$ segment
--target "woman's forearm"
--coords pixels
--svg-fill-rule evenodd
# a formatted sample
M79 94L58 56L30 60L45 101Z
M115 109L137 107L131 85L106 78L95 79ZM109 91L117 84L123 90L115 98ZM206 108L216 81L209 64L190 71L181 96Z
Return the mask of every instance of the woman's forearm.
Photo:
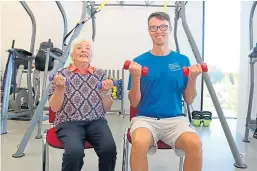
M102 96L102 100L105 111L108 112L110 111L113 103L113 100L110 95L106 96Z
M61 108L63 104L64 98L64 96L65 88L56 88L52 96L50 97L49 102L49 106L50 106L52 111L55 112L59 111Z

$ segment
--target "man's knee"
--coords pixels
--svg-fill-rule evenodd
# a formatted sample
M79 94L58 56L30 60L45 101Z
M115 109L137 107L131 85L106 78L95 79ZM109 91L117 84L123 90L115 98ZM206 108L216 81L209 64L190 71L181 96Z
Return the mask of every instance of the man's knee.
M197 153L202 151L202 143L200 137L200 136L195 133L183 133L178 140L178 146L181 146L178 148L182 148L186 153Z
M132 152L141 153L147 153L148 149L152 146L153 146L153 142L154 142L152 134L150 130L146 128L138 128L134 130L132 134Z
M196 152L200 152L202 149L202 144L201 140L199 136L195 134L196 135L192 137L194 138L188 140L188 147L189 151Z

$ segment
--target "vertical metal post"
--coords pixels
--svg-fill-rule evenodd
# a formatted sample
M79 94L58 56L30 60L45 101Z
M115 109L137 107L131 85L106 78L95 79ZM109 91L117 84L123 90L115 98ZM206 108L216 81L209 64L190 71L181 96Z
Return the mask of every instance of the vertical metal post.
M205 1L203 1L203 11L202 18L203 16L202 21L202 59L204 62L204 50L205 48L204 49L205 42L204 44L205 40ZM203 111L203 100L204 88L204 84L203 75L201 78L201 111Z
M32 54L32 55L28 61L27 79L28 91L28 95L29 117L30 118L32 117L34 112L33 113L34 107L33 103L32 88L31 76L32 70L32 63L33 57L32 57L34 53L35 42L36 34L36 23L35 18L32 12L28 6L25 1L20 1L21 4L28 14L29 15L32 22L32 34L30 47L30 51Z
M111 77L111 69L109 69L108 72L108 78Z
M43 95L48 93L45 90L47 81L48 71L49 64L50 52L50 48L47 48L46 60L45 65L44 75L43 82L42 91L42 95L40 96L45 96ZM41 139L42 137L41 132L43 117L43 110L42 112L39 119L38 126L38 130L37 134L35 138L37 139ZM49 38L49 41L48 42L50 46L51 41Z
M36 109L35 113L33 116L29 126L22 139L16 152L12 156L15 158L19 158L25 156L24 151L29 140L32 134L35 127L39 120L39 118L43 110L48 98L48 94L44 94L44 96L42 97L40 102L37 108ZM86 21L83 19L86 19L86 12L85 12L87 9L87 2L83 3L83 10L82 14L83 14L81 17L82 19L80 23L75 30L69 42L67 47L64 52L63 59L60 59L60 60L56 67L53 68L53 73L57 72L59 69L63 67L69 55L69 50L72 42L79 34L82 28ZM45 92L48 92L50 90L51 84L49 83L45 90Z
M180 52L180 50L178 42L177 33L177 28L179 17L179 3L176 3L175 11L174 24L174 37L176 48L176 50L179 54Z
M175 7L175 11L174 24L174 37L176 48L176 50L179 54L180 52L180 51L177 35L177 28L179 17L179 3L176 3ZM189 120L190 124L192 120L191 121L191 116L190 107L185 101L184 104L185 108L187 108L187 113Z
M115 70L112 70L112 78L115 79L116 79L116 75Z
M245 132L243 142L250 142L248 138L249 134L249 126L251 118L252 108L253 97L254 89L254 64L253 59L251 56L249 60L250 68L250 89L249 94L248 107L246 121L245 128ZM253 47L253 19L255 10L257 3L255 0L252 5L251 12L250 11L249 26L249 39L250 51Z
M225 117L220 104L218 100L218 98L216 94L210 79L208 73L202 73L204 81L205 81L207 87L216 110L217 113L219 117L222 127L226 137L232 153L236 163L234 165L235 167L240 168L247 168L247 167L243 162L242 158L240 156L239 152L232 135ZM191 47L194 54L196 60L199 64L203 63L200 53L197 47L188 25L186 21L185 10L185 5L183 1L179 1L180 5L181 4L180 16L182 21L182 25ZM178 1L176 2L177 4L178 2Z
M117 70L117 80L120 80L120 70Z

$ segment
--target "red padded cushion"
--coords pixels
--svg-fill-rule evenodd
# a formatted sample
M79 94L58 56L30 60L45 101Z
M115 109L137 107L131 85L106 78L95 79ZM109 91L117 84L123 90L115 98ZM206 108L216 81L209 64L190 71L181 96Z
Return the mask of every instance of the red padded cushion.
M161 141L160 141L157 143L158 149L172 149L172 147L168 145ZM128 141L131 143L130 129L129 127L127 134Z
M46 139L49 145L55 148L64 149L64 147L60 140L57 137L55 132L55 128L50 128L47 132ZM84 145L85 150L86 149L93 148L93 146L86 141Z
M49 123L54 123L55 117L55 112L52 111L50 107L49 108Z
M137 109L131 106L130 107L130 120L134 117L135 117L137 113Z

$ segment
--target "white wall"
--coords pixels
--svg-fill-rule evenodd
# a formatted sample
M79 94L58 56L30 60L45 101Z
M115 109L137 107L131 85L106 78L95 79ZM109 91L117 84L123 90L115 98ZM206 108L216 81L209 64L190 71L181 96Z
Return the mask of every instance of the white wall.
M243 135L246 116L247 115L249 92L250 87L249 86L250 79L249 64L249 60L248 55L250 50L249 47L249 19L252 2L248 2L244 1L246 2L241 2L241 19L240 28L241 28L240 32L241 44L240 60L239 91L238 112L238 124L237 128L239 133ZM257 41L257 8L255 11L253 26L253 31L254 38L253 36L254 46ZM257 91L255 91L254 94L253 106L252 111L252 118L256 118L257 108L256 102L257 98ZM257 68L255 64L255 79L257 72ZM255 81L255 90L257 89L256 82L256 78Z
M157 11L163 11L163 8L129 7L105 7L96 17L96 25L95 54L93 64L99 67L103 68L120 69L126 59L132 59L138 55L152 48L152 43L147 32L147 19L150 13ZM16 39L16 47L23 48L29 50L31 34L31 21L19 2L4 2L3 7L2 43L1 58L3 67L5 66L7 54L4 50L9 49L12 39ZM61 47L61 40L63 32L63 27L62 18L55 3L53 2L27 2L35 16L37 24L37 32L35 50L38 49L40 42L45 41L51 38L55 46ZM201 52L202 26L202 2L188 2L186 9L187 20L200 52ZM82 3L80 2L61 2L66 12L68 21L68 30L72 29L79 20L80 19ZM181 22L179 22L178 35L180 48L181 52L189 56L192 64L196 62L186 36L182 27ZM91 21L88 21L82 30L80 36L90 39L92 34ZM193 107L197 109L200 107L200 100L198 96ZM173 23L174 9L170 7L169 12ZM125 97L125 105L127 111L129 107L126 92ZM171 48L175 50L175 45L172 36L171 39ZM125 85L127 86L128 71L125 75ZM198 81L198 88L200 92L200 78ZM138 4L143 2L134 2ZM20 24L16 23L21 20Z

